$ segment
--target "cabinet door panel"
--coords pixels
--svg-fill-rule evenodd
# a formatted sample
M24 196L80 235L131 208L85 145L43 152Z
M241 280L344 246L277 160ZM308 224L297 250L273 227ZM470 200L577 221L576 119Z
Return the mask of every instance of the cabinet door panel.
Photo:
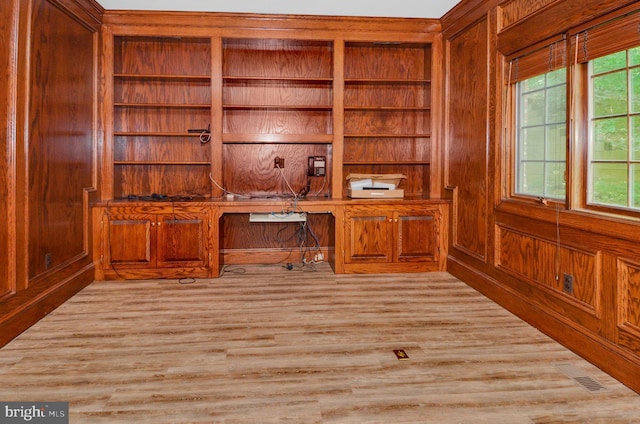
M152 247L154 243L154 231L152 231L152 225L156 222L153 216L139 216L111 217L108 221L108 252L106 252L107 261L112 267L133 268L147 268L155 265L155 259Z
M345 249L345 260L348 263L365 262L388 262L392 260L392 250L391 233L387 215L378 211L365 212L363 211L358 211L353 213L347 212L346 217L346 232L348 239Z
M402 261L409 262L414 261L437 260L437 216L425 214L408 214L399 212L394 219L397 223L397 235L396 239L397 245L397 261Z
M205 215L191 214L187 216L183 215L179 216L169 215L158 217L158 240L157 267L196 267L205 266L207 261L206 248Z

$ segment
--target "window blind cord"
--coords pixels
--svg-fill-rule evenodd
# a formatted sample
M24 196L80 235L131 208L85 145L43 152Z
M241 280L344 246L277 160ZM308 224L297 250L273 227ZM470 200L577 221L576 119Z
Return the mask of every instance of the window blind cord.
M508 126L508 116L511 111L512 99L511 92L512 88L511 83L511 79L513 67L513 61L509 61L509 65L507 79L507 84L505 88L502 119L503 133L503 148L506 153L502 155L503 183L503 196L508 196L507 180L508 180L507 176L508 162L507 145L509 124Z
M569 105L569 141L568 158L572 150L572 146L575 138L574 127L574 113L575 97L577 80L576 76L577 74L578 52L579 34L576 34L575 47L573 62L572 77L570 88ZM558 201L556 204L556 214L555 218L556 230L556 254L555 263L556 261L555 277L556 281L560 281L561 257L560 212L560 205ZM568 205L568 198L566 193L565 196L566 201ZM586 56L586 48L583 44L584 52ZM567 179L567 173L565 170L565 182ZM585 35L585 42L586 40L586 33Z

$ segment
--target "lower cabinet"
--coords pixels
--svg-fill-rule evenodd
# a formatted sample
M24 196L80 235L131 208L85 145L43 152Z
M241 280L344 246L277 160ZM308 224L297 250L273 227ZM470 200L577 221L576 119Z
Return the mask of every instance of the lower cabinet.
M211 278L219 276L220 266L220 225L221 207L214 202L194 204L148 203L115 203L97 206L93 213L94 239L94 262L96 266L96 279ZM445 271L447 255L446 233L448 218L448 203L444 201L410 201L400 202L339 200L333 205L335 216L340 217L328 231L333 234L326 249L330 252L330 263L336 273L373 273ZM252 210L264 210L282 205L242 204L224 205L224 213L247 213Z
M344 251L345 273L410 272L441 271L445 270L446 247L443 235L443 206L439 204L392 205L362 204L345 207L344 212Z
M103 277L107 279L152 278L209 277L209 239L210 222L207 209L168 207L165 212L162 207L152 207L153 211L147 211L148 207L120 207L104 208L101 219L102 237L102 253L100 262L102 266Z

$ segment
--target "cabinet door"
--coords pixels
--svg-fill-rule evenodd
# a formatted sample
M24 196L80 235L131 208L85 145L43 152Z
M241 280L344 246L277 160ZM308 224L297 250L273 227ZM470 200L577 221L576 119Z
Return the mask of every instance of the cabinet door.
M396 249L395 250L396 257L393 259L399 262L416 262L428 260L433 261L438 260L438 240L439 214L438 210L426 210L423 208L409 208L394 213L394 219Z
M155 216L151 215L125 215L121 216L111 216L107 221L108 228L107 232L108 238L105 255L106 259L106 263L116 270L119 268L147 268L155 266L155 250L153 247L155 244Z
M373 263L390 262L393 258L393 248L390 218L385 210L373 207L348 207L345 211L345 235L346 239L345 254L345 263L362 263L369 262Z
M206 214L190 213L183 213L175 215L159 215L157 219L157 267L201 267L206 266L207 262L206 235Z

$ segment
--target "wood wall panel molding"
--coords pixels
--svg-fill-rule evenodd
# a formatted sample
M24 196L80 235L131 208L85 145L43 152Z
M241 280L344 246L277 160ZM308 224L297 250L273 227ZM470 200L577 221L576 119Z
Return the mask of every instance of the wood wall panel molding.
M498 268L519 278L524 278L568 302L572 303L597 318L601 315L600 307L601 289L600 283L601 265L598 252L586 251L562 245L558 246L555 242L545 240L517 231L502 227L498 227L499 245ZM568 293L563 290L563 277L565 273L573 276L573 293Z
M635 353L640 355L640 262L636 259L618 258L618 273L617 277L618 283L618 315L619 343Z
M507 27L521 20L546 6L559 0L512 0L514 1L509 1L503 4L498 8L501 15L501 22L503 27Z
M498 0L467 0L461 2L441 18L443 36L446 41L456 37L461 33L469 29L469 27L474 26L479 21L485 19L488 12L496 7L501 2Z
M445 178L446 184L457 187L456 198L457 202L454 226L460 228L451 242L451 247L459 249L481 260L486 261L488 229L487 219L488 185L488 159L487 147L489 114L487 108L488 90L488 19L482 19L462 33L447 42L448 82L446 97L449 101L446 120L448 124L446 129L448 170Z
M124 30L128 27L137 27L136 33L147 30L149 35L158 35L181 28L191 33L211 34L214 29L223 30L240 36L242 31L277 32L288 33L290 38L309 39L318 38L317 32L332 33L339 33L348 38L350 34L357 33L359 38L367 34L371 37L381 37L385 40L394 33L403 38L408 36L428 41L441 32L440 20L434 19L387 18L375 18L289 15L216 13L119 11L106 11L103 18L105 24L113 28L115 32ZM275 34L269 37L282 37Z
M582 233L587 232L592 241L597 237L598 242L608 246L607 250L622 256L628 255L628 251L634 251L637 242L640 238L640 225L636 220L577 209L568 211L564 209L560 210L558 216L553 205L546 206L538 203L513 200L506 200L501 202L495 211L499 220L518 219L534 220L555 225L557 218L559 220L561 227L575 230Z
M73 24L73 20L46 1L40 1L34 8L34 22L32 42L32 69L30 82L29 129L28 141L29 279L87 253L87 232L84 190L94 185L94 129L95 79L98 72L94 65L95 49L93 33L82 26ZM64 40L76 40L69 44Z
M99 32L102 22L102 18L105 11L103 7L94 0L46 0L51 4L56 6L67 13L74 20L93 32Z
M17 87L18 83L18 58L19 0L5 0L0 3L0 91L3 95L0 101L0 140L4 140L0 152L0 200L0 224L0 250L6 253L0 255L0 299L11 296L16 291L15 264L16 253L15 244L15 167L15 152L17 135L16 116L18 105Z

